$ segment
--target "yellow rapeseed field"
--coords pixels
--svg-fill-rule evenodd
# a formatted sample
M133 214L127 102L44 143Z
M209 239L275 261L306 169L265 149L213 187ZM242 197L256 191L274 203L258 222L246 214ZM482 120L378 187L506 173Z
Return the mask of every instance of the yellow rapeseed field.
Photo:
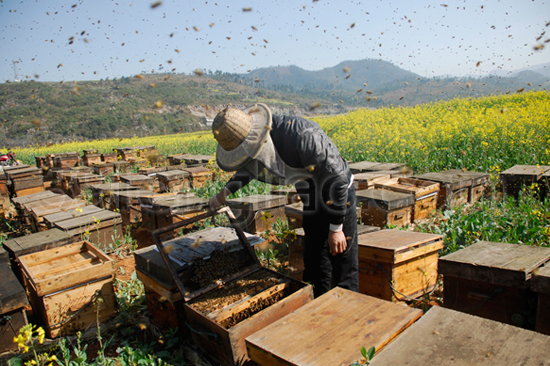
M529 93L468 99L457 99L405 108L397 107L380 108L375 110L359 109L344 115L313 117L332 139L346 159L356 161L403 162L416 172L437 171L453 168L465 168L476 171L497 172L517 164L550 165L550 95L545 91ZM34 164L34 157L52 153L97 149L102 153L111 152L116 148L152 145L165 156L178 153L214 154L216 143L209 131L204 132L125 139L111 139L14 150L18 158L28 164Z

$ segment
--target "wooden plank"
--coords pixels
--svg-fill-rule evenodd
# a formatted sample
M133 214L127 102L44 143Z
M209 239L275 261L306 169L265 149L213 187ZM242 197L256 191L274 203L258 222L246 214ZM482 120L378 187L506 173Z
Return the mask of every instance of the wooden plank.
M383 365L447 365L468 366L475 365L479 366L508 365L550 365L548 354L550 347L550 337L538 333L444 308L434 306L418 321L407 329L395 340L383 350L375 355L372 366Z
M348 365L359 359L361 347L381 349L389 342L421 316L422 311L420 310L370 297L339 288L335 288L292 313L247 337L246 341L249 357L254 361L263 365Z
M65 231L89 225L95 225L97 220L101 222L108 221L110 222L114 220L121 223L121 215L115 212L104 210L102 211L70 219L65 220L60 222L55 222L55 225Z
M440 258L439 265L440 274L499 285L524 288L529 286L528 281L531 277L534 270L540 267L545 263L550 261L550 248L538 247L523 245L482 241Z
M256 211L263 210L286 205L287 199L286 197L279 195L252 195L250 196L230 199L226 201L227 205L234 209L248 210L256 212Z
M34 201L51 198L54 197L61 196L61 194L58 194L51 191L43 191L37 193L20 197L13 198L12 200L17 209L22 207L27 203Z

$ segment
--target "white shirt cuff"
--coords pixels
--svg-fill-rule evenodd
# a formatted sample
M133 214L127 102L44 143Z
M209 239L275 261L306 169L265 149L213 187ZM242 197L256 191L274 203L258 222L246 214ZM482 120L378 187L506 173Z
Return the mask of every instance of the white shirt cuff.
M329 224L329 230L335 232L339 232L343 230L343 224L335 225L337 224Z

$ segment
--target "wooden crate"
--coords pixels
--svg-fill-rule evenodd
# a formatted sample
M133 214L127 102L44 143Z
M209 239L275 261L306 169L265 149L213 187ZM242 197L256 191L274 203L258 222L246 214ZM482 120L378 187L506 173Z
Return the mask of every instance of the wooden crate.
M369 172L367 173L362 173L354 174L354 186L357 192L358 190L373 189L375 184L376 183L381 183L390 179L392 174L373 172Z
M550 170L550 166L538 165L515 165L515 166L500 173L500 177L503 189L503 194L515 197L517 200L520 191L523 187L528 186L534 183L538 183L544 174Z
M81 240L87 236L89 231L89 241L104 250L108 249L110 244L113 244L114 240L121 239L123 235L121 214L111 211L103 210L99 212L61 221L57 221L52 223L58 228L68 233L76 238L76 240Z
M262 267L253 249L228 208L226 207L211 213L205 214L170 227L154 231L153 235L160 253L168 266L173 279L186 302L184 306L187 325L196 344L220 363L226 365L240 365L248 360L244 338L248 336L290 313L312 300L314 294L310 285ZM166 247L159 239L159 235L213 215L217 213L226 213L235 227L238 245L227 246L228 240L218 235L205 237L204 231L197 232L182 241L177 248L171 246L170 256L187 265L188 271L172 265L166 253ZM227 297L234 290L237 297ZM227 267L219 264L232 263ZM195 244L200 238L200 245ZM214 234L213 230L206 233Z
M145 190L137 189L138 190L123 191L119 191L113 192L114 202L114 206L115 207L111 206L110 210L118 209L121 215L121 217L124 223L130 224L142 221L140 206L139 201L140 197L145 196L153 196L157 193L149 190Z
M43 216L44 223L47 227L51 229L55 228L55 223L71 219L98 213L102 212L105 210L93 205L88 205L71 210L61 211L47 215Z
M472 186L469 191L468 202L472 204L480 200L483 196L485 191L489 184L490 175L488 173L476 172L469 171L460 169L451 169L447 171L449 174L453 174L460 178L463 177L467 177L472 179Z
M408 193L414 195L414 204L412 208L412 212L411 221L414 222L431 217L435 212L437 208L437 199L440 187L439 183L411 178L399 177L401 178L395 178L374 184L375 188L380 189L384 189L402 193Z
M78 153L74 152L75 153L67 153L57 154L53 157L53 161L54 167L61 168L69 168L78 166L80 162L80 156Z
M101 163L102 161L102 159L101 154L97 153L98 154L86 154L82 157L82 161L85 166L91 166L96 163Z
M429 234L392 229L387 229L360 235L358 239L359 249L359 292L390 301L409 300L430 291L436 286L438 273L438 251L443 248L443 239L442 235Z
M194 195L176 195L164 197L160 197L149 205L141 201L141 205L143 217L143 226L152 229L161 228L176 223L203 212L208 209L208 200L194 196Z
M184 167L188 166L185 163L185 157L189 154L173 154L175 155L171 155L167 156L167 158L170 166L171 165L183 165L183 167Z
M101 158L102 162L109 163L116 162L117 160L117 155L114 151L113 153L103 153L101 154Z
M548 363L548 349L550 349L550 337L527 330L521 329L505 324L440 307L433 306L425 315L407 329L385 348L378 353L378 348L371 366L388 365L409 365L413 366L436 365L472 365L483 366L506 365L543 365Z
M121 174L126 173L130 173L131 166L129 162L128 161L120 160L116 160L118 161L110 162L113 164L114 168L114 172L117 173Z
M189 179L190 173L180 170L169 170L171 171L160 172L156 174L156 176L159 182L159 192L167 192L187 190L190 188Z
M29 201L21 206L21 215L24 220L25 224L35 229L36 229L36 223L33 218L32 211L35 208L45 207L50 209L54 209L62 207L67 204L69 205L75 201L75 200L65 195L56 195L56 196L49 198L38 200Z
M113 173L115 168L113 163L111 162L102 162L98 163L93 163L92 165L95 174L102 175L104 176Z
M550 264L545 264L547 265L535 271L534 275L531 281L531 290L538 294L538 302L536 319L535 330L538 332L545 334L550 335Z
M291 235L289 237L288 245L289 253L289 262L290 276L299 280L302 280L303 276L304 266L303 256L305 245L305 233L303 228L299 228L294 230L295 236ZM358 224L357 227L357 234L360 235L380 230L380 227Z
M212 170L202 167L188 167L181 170L189 174L188 178L190 187L193 188L200 188L205 186L208 182L212 181L213 174Z
M352 163L348 165L352 173L355 174L368 172L387 171L398 171L406 168L405 164L401 163L384 163L363 161L362 162Z
M45 216L53 214L59 212L74 212L86 206L86 202L82 200L76 199L72 199L67 196L62 196L54 202L54 201L40 205L31 207L30 216L32 223L32 227L35 232L39 231L43 231L47 229L47 226L43 219ZM69 199L60 199L65 197Z
M143 190L151 190L152 185L155 178L149 176L138 174L125 174L120 176L120 182L125 183Z
M262 232L271 228L272 223L276 223L277 219L286 220L285 211L285 206L287 202L287 198L280 195L252 195L250 196L230 199L225 202L231 209L235 215L243 231L254 233Z
M434 173L434 172L413 176L417 179L430 181L440 183L440 188L437 205L438 208L455 208L468 203L469 199L470 191L472 187L473 179L467 176L459 176L448 172L444 172Z
M24 272L27 292L34 311L39 315L46 328L46 333L49 338L53 338L62 335L74 334L77 330L83 330L96 323L96 305L91 303L96 297L96 291L100 291L103 301L99 307L99 317L101 322L116 313L116 307L115 298L112 286L112 279L115 269L114 261L89 242L84 241L18 257Z
M137 190L138 188L125 183L105 183L103 184L90 184L89 188L91 189L92 193L92 203L96 206L107 209L111 209L111 206L114 206L114 193L120 191L126 191Z
M335 288L285 317L269 325L246 338L246 345L249 357L258 364L274 366L305 365L348 365L361 359L360 347L381 349L422 316L422 311L360 294L340 288Z
M44 180L42 175L35 177L23 178L13 179L12 182L13 190L16 194L21 191L26 190L30 188L43 187Z
M287 203L290 204L301 202L301 199L297 192L298 191L294 188L285 188L281 189L275 189L270 192L270 194L275 195L283 195L287 197Z
M448 308L509 324L533 329L535 325L536 305L536 295L529 289L533 272L544 264L550 261L550 248L538 247L523 245L482 241L440 258L439 269L444 278L444 306Z
M361 209L361 221L365 224L375 226L382 228L388 225L394 225L398 227L408 226L411 222L412 210L414 203L414 195L379 189L369 189L356 192L357 203Z
M0 261L0 278L2 278L0 284L0 354L9 351L17 352L17 343L12 342L15 336L19 335L19 329L28 323L27 321L25 309L28 305L27 297L24 289L10 268L7 261Z
M95 174L86 174L84 175L72 176L72 183L71 187L67 193L71 197L77 197L89 187L93 184L103 184L105 181L105 177L101 175Z

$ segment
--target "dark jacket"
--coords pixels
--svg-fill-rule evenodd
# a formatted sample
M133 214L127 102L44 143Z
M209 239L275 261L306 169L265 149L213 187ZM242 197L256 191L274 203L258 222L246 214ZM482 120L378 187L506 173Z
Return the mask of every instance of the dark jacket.
M323 131L318 124L303 118L291 116L272 116L272 129L270 134L276 150L283 161L289 166L295 168L304 168L314 175L310 181L315 187L315 191L321 193L317 200L317 205L322 205L312 209L320 209L330 216L330 222L334 224L342 224L346 208L348 187L350 183L351 173L347 164L332 141ZM226 186L232 194L255 178L248 171L243 169L236 172ZM295 185L300 193L303 184L299 183Z

